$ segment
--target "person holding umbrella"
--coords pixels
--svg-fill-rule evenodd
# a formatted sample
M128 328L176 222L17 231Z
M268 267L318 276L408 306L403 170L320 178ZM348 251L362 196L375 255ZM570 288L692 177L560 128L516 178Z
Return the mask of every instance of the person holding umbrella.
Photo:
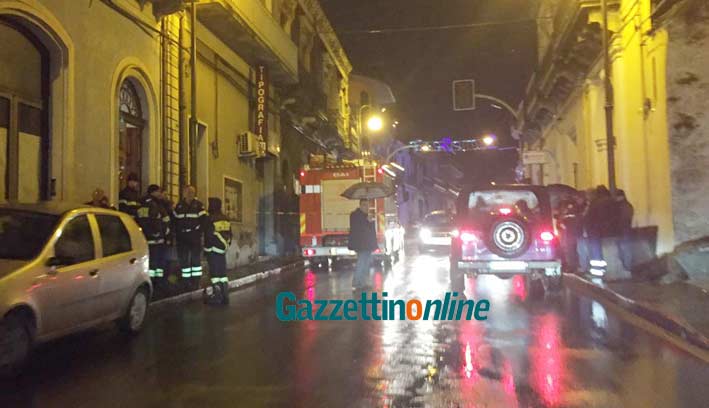
M370 287L367 280L372 258L372 252L378 248L375 226L373 217L369 213L370 204L368 199L360 199L358 208L353 211L350 215L350 231L348 244L348 248L357 253L357 262L352 284L354 290Z

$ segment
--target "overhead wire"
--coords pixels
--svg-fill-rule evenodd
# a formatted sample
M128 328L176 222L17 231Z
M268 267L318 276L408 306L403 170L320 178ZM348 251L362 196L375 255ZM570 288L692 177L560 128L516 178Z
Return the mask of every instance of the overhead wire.
M493 21L482 22L462 24L456 24L432 26L422 26L402 27L354 30L348 30L338 31L339 36L340 35L373 34L404 33L407 32L416 32L437 31L476 28L480 28L525 23L530 23L538 21L540 19L528 18L524 19Z

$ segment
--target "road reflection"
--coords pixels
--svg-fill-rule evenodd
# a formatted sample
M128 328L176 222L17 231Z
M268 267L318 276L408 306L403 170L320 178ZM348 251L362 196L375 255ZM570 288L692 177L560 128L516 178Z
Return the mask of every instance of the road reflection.
M536 300L529 299L525 281L521 276L505 280L494 277L466 277L465 295L475 300L486 298L493 303L489 321L381 321L381 350L372 349L372 364L377 365L375 386L368 390L370 403L376 406L408 407L425 406L551 407L574 406L656 406L649 397L630 394L622 382L629 379L633 388L648 389L642 384L649 374L635 368L642 365L655 370L677 370L690 368L709 374L705 366L684 356L666 352L667 359L654 355L638 358L649 349L666 350L667 346L638 332L613 316L599 303L565 292L559 296ZM384 279L382 290L389 292L389 298L441 299L450 288L447 278L447 258L424 254L404 268L395 268L391 272L377 271ZM671 391L651 389L646 393L667 402L666 406L683 406L682 400L691 400L670 387ZM685 367L677 367L674 360L683 362Z
M275 294L291 290L301 299L360 299L351 290L352 266L338 265L330 270L295 272L232 294L229 308L211 308L196 304L172 307L155 314L143 334L129 341L108 330L74 336L39 347L28 369L33 373L0 392L0 407L44 406L126 406L427 407L707 407L706 380L709 376L709 366L618 320L614 313L598 303L566 291L562 295L539 300L531 298L522 278L467 277L464 292L471 300L490 299L491 307L487 321L315 321L281 322L275 318ZM443 299L449 289L447 257L429 254L411 256L391 269L373 268L370 277L375 291L387 293L387 299Z

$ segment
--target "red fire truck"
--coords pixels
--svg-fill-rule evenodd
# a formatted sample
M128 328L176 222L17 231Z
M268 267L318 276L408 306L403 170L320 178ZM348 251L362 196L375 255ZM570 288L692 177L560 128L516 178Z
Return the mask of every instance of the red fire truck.
M358 160L334 164L320 163L312 161L300 171L300 242L303 255L311 259L311 265L328 267L336 259L355 259L355 253L348 249L349 219L350 213L358 207L358 201L345 198L340 195L351 185L364 181L374 181L390 184L394 182L374 162ZM387 267L399 259L404 247L404 229L399 225L395 197L373 200L370 212L375 215L377 238L379 247L373 255Z

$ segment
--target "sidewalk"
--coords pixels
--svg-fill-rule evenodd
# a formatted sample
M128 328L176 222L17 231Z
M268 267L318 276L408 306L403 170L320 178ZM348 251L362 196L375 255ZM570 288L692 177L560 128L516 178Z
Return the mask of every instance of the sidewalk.
M679 338L690 345L704 352L709 352L709 293L709 282L681 282L669 284L658 284L646 282L603 282L599 279L568 274L564 274L564 279L567 286L583 291L602 303L608 303L617 306L657 327L666 333Z
M309 263L300 256L296 255L294 256L284 256L240 266L227 271L230 288L240 287L265 278L271 275L278 274L283 271L287 271L301 269L307 266ZM175 283L168 284L168 286L163 288L156 286L152 301L153 305L179 302L201 297L202 288L209 285L209 277L208 270L205 269L206 273L202 278L200 290L186 290L179 280Z

